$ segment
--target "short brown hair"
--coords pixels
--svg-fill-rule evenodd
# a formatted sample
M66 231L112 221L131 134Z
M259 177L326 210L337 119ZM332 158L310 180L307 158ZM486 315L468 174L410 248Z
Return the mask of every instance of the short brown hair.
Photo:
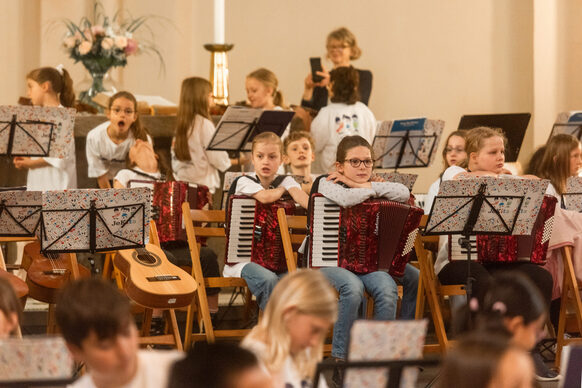
M129 299L110 283L98 278L87 278L70 283L62 290L57 301L56 310L56 319L66 342L81 347L82 342L94 331L99 340L111 339L124 331L132 319Z
M371 154L371 158L374 159L374 155L373 148L366 139L358 135L354 135L352 136L347 136L342 139L338 145L336 156L336 162L342 163L346 161L346 156L348 151L356 147L361 146L365 147L369 149Z
M313 139L310 133L306 131L294 131L289 133L289 134L285 139L283 143L283 149L285 156L287 153L287 149L290 143L306 138L309 141L312 151L316 148L315 147Z
M356 60L361 56L362 52L357 44L355 35L351 31L344 27L342 27L332 31L328 34L326 43L328 47L331 40L336 40L343 43L349 47L351 51L350 58L352 60Z
M251 152L254 153L257 144L262 143L275 144L279 146L281 157L283 154L283 143L279 137L273 132L267 131L259 134L255 136L252 142L252 147Z
M332 97L330 98L331 102L345 103L349 105L355 104L359 99L359 94L358 90L359 84L359 73L351 66L343 66L335 69L330 72L330 78Z

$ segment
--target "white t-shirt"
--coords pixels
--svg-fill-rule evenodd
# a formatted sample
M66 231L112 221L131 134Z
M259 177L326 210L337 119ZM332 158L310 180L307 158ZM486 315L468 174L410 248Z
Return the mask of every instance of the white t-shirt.
M440 178L433 182L429 188L427 195L425 197L424 207L423 209L425 214L429 214L431 210L434 199L438 194L438 193L440 186L441 180Z
M27 190L32 191L60 190L77 188L77 181L76 160L74 135L68 145L67 144L69 156L66 158L42 157L50 165L42 167L28 170L27 179ZM39 159L39 157L33 157L30 159ZM60 109L65 106L59 105Z
M122 169L115 175L114 179L120 182L124 187L128 187L128 182L131 180L152 181L161 179L161 173L159 172L151 173L143 171L138 166L133 167L133 171L129 169ZM146 175L143 175L138 172L140 172Z
M310 131L314 141L315 147L315 160L312 166L313 173L323 174L332 171L336 159L337 147L342 138L349 135L360 135L372 144L376 131L376 120L371 110L364 104L360 102L350 105L342 103L332 103L322 108L312 122Z
M126 385L122 388L155 388L166 387L168 383L172 365L176 361L184 357L184 353L173 350L165 351L153 350L138 350L138 367L135 377ZM96 388L91 376L90 369L87 373L69 387L74 388Z
M260 191L265 190L265 188L259 183L253 180L257 178L255 173L250 173L239 178L236 184L235 195L245 195L250 197ZM225 265L223 271L223 277L241 277L242 270L247 263L239 263L232 265ZM287 191L291 188L295 187L301 190L300 184L291 176L286 176L277 187L284 187ZM247 177L253 178L251 180Z
M219 171L225 172L231 165L230 159L227 152L223 151L207 151L206 148L214 135L215 128L212 122L200 115L197 115L194 120L188 140L188 145L191 161L181 161L176 158L173 148L171 149L172 167L176 180L179 180L194 184L204 185L208 187L210 192L214 193L216 189L220 187L220 180Z
M308 378L302 378L299 373L295 365L291 356L287 357L280 372L276 374L271 374L264 364L264 362L266 355L266 345L263 343L247 337L242 341L241 346L253 352L257 356L261 368L274 379L274 387L295 388L307 388L312 387L312 379ZM328 387L322 374L320 374L319 387L326 388Z
M107 129L111 121L107 121L94 128L87 134L86 143L86 153L88 165L88 177L93 178L97 178L107 173L107 179L113 179L117 172L125 167L126 157L130 148L136 143L131 129L127 138L121 144L115 144L109 137L107 133ZM152 138L148 135L148 141L152 144Z

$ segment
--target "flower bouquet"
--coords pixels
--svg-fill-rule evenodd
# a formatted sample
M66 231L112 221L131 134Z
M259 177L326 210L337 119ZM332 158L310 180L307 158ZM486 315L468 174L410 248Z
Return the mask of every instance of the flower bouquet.
M136 35L138 30L147 30L152 34L147 25L148 19L160 17L150 15L133 18L127 12L119 11L111 18L105 15L103 6L100 1L95 1L92 20L84 16L77 24L68 19L63 20L68 30L63 41L63 45L71 58L77 62L81 62L91 75L93 83L89 89L80 93L79 99L86 103L92 104L92 97L105 90L103 82L109 70L113 67L124 67L127 63L127 57L142 52L154 53L158 57L163 70L164 64L162 56L153 43L144 38L138 39Z

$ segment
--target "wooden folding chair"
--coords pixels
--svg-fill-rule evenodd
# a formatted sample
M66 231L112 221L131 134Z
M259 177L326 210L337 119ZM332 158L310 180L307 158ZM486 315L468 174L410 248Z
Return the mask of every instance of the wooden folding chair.
M425 248L425 243L434 243L434 238L422 236L422 234L418 232L415 242L415 249L420 269L420 274L419 289L417 303L416 318L421 320L424 310L424 297L428 300L430 311L436 334L438 340L438 344L431 344L425 345L424 352L438 352L445 353L448 347L450 342L447 336L443 316L444 296L466 295L465 289L465 285L460 284L456 285L441 285L434 271L434 265L432 257L432 253ZM425 214L421 219L420 228L425 227L428 218Z
M298 253L293 249L293 245L297 246L301 245L307 234L307 216L301 216L287 215L284 208L278 208L277 215L284 252L287 264L288 272L294 272L297 268L297 261Z
M225 231L223 227L201 226L195 226L194 223L216 223L223 224L225 220L225 212L221 210L191 210L189 205L186 201L182 206L184 223L186 228L188 242L192 263L192 274L198 286L195 298L188 309L185 333L184 348L188 349L193 341L205 340L212 343L218 338L243 338L251 329L217 330L213 328L211 320L206 291L206 287L243 287L247 289L246 296L247 302L250 298L250 292L244 279L240 278L225 278L221 277L205 278L202 272L199 253L199 246L196 240L196 236L213 237L225 237ZM193 333L195 314L197 315L199 332Z
M576 278L572 258L572 246L566 246L561 249L564 270L563 275L562 293L558 328L556 353L555 362L555 367L560 368L560 360L563 346L576 342L580 343L582 339L578 338L564 338L565 332L577 332L582 334L582 302L580 294L580 286Z

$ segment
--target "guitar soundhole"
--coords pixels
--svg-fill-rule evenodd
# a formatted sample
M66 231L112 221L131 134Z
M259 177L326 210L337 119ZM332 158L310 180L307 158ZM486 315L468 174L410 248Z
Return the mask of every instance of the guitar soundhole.
M145 266L149 266L151 267L160 265L161 261L161 260L158 256L151 252L144 250L136 250L133 255L134 259L141 264Z

